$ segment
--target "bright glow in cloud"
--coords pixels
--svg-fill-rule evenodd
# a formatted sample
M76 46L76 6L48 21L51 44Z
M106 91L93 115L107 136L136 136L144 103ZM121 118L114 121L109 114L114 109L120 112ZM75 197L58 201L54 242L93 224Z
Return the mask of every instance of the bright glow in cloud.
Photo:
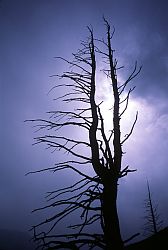
M130 96L128 107L126 111L123 115L121 121L121 138L123 139L125 135L129 133L131 129L133 123L135 119L136 113L138 110L138 119L132 134L128 140L124 143L123 147L123 151L128 153L123 157L123 162L126 164L130 163L134 165L136 164L136 168L139 167L140 171L154 175L158 175L157 166L164 163L166 161L166 157L165 152L168 141L167 137L168 133L167 122L168 124L168 117L167 113L163 113L163 109L165 104L163 100L158 100L154 102L140 98L134 98ZM112 130L113 126L113 110L111 109L113 105L113 97L112 90L110 85L110 81L101 75L99 77L100 82L98 83L97 90L98 93L97 98L97 103L100 103L102 99L103 101L100 107L104 119L106 132ZM121 113L124 108L124 105L121 105ZM154 107L153 103L157 104Z

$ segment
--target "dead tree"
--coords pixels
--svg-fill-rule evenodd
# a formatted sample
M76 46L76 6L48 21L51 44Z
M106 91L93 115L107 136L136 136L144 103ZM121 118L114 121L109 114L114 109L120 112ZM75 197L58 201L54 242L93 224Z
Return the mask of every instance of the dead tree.
M95 39L92 28L88 27L89 36L87 40L81 43L81 48L73 55L74 59L70 61L60 57L56 58L62 60L70 66L69 70L60 75L52 75L64 81L53 88L60 89L65 93L57 99L62 101L68 105L69 109L62 110L50 111L50 119L46 120L42 119L38 119L32 120L40 130L46 130L48 134L35 138L37 144L42 143L47 144L49 148L67 153L67 159L61 162L56 163L54 167L35 171L35 173L49 170L55 172L71 170L79 175L77 182L71 185L49 193L48 198L50 203L47 206L34 210L37 211L49 208L55 209L55 214L51 217L46 219L39 224L34 226L34 237L36 241L40 241L44 249L80 249L87 246L87 250L95 248L120 250L123 249L123 241L121 235L117 207L118 180L134 170L129 169L129 166L122 167L123 144L128 140L132 133L137 120L138 113L136 113L132 126L126 135L122 135L120 129L120 120L127 109L130 95L134 88L127 89L128 83L138 75L141 69L137 69L137 62L129 76L124 82L119 83L117 77L117 73L119 69L117 61L113 56L114 52L111 43L114 31L111 33L110 26L106 19L104 19L106 30L106 39ZM110 81L111 91L111 97L114 101L111 110L112 127L110 131L105 130L105 122L102 111L102 101L96 100L97 72L97 57L103 58L104 64L103 72ZM57 224L73 213L80 213L81 221L74 225L68 226L76 232L60 235L52 234ZM89 233L88 228L94 225L100 225L101 233ZM85 140L75 137L74 129L81 129L81 134L86 135ZM51 225L47 232L36 232L44 225ZM71 137L65 133L71 130ZM84 171L90 169L89 173Z
M145 225L144 229L145 231L145 235L150 235L157 234L162 227L163 223L163 222L160 218L160 216L158 212L158 208L156 204L154 202L152 198L152 196L148 180L147 181L147 190L148 194L147 195L147 199L145 201L145 206L147 215L145 217L146 222Z

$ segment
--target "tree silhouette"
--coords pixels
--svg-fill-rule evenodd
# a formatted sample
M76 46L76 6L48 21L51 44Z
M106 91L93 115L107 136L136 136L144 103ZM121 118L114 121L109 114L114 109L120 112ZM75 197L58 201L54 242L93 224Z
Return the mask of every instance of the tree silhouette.
M38 119L32 120L40 130L44 130L49 133L35 138L37 144L42 143L47 144L49 148L67 153L62 162L56 163L54 167L40 170L30 173L35 173L49 170L56 173L70 170L79 175L78 180L71 185L59 189L48 193L49 204L33 211L43 210L49 208L54 208L55 214L33 227L35 240L41 242L39 247L43 246L46 249L80 249L85 246L88 249L98 248L103 249L123 249L123 242L121 237L117 206L118 180L134 170L129 169L129 166L122 167L123 144L128 140L132 133L138 117L137 113L129 132L125 135L121 135L120 126L120 120L127 109L130 95L134 88L130 88L126 91L128 83L138 75L141 69L137 69L137 62L130 75L124 82L120 83L117 78L117 73L119 69L117 61L113 56L114 52L112 48L111 42L114 32L111 33L110 26L107 20L104 18L106 30L106 39L95 39L92 28L88 27L89 36L85 41L81 42L81 48L73 56L72 62L61 57L56 57L69 65L70 70L60 75L54 75L51 77L57 77L64 82L53 87L57 90L61 90L64 94L56 99L61 101L67 104L68 108L49 112L50 117L48 120L42 119ZM102 109L103 101L98 99L96 90L97 84L97 65L100 57L104 63L103 73L109 82L111 98L113 101L113 105L109 119L113 122L110 132L106 129ZM69 228L74 229L73 233L65 233L62 235L55 234L54 229L59 222L64 221L73 213L80 214L80 222L69 226ZM93 229L100 225L100 233L92 233ZM43 225L49 225L48 231L43 232ZM81 131L79 136L77 129Z
M147 186L148 196L146 200L145 201L145 206L147 214L145 217L146 222L145 225L145 234L149 235L156 234L162 229L163 222L160 218L160 216L158 212L158 207L154 202L152 198L152 196L149 183L147 179Z

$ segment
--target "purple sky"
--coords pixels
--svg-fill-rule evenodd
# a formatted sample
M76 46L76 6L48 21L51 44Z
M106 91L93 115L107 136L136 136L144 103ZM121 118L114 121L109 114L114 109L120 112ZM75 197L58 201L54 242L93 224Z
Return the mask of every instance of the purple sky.
M167 216L168 206L167 180L168 174L168 156L167 152L168 142L168 47L167 17L168 5L164 0L157 1L131 0L106 0L102 1L84 0L2 0L0 11L0 32L1 36L0 51L0 104L1 120L0 124L1 142L0 158L1 162L0 188L1 210L0 216L1 228L27 230L34 222L38 222L43 215L31 215L30 211L44 202L44 193L62 184L62 180L51 174L24 176L28 171L51 166L59 155L50 154L44 147L32 146L34 134L34 130L30 124L25 124L23 120L33 118L46 117L45 112L57 107L57 103L53 101L54 94L46 95L55 82L48 76L66 69L62 64L58 64L53 57L58 56L69 58L80 46L80 40L86 39L87 33L86 26L92 24L96 36L101 38L105 34L102 19L103 13L116 30L114 41L115 54L119 61L129 70L136 60L143 66L141 74L133 83L137 86L133 96L133 104L139 111L139 119L133 135L126 147L127 153L124 160L139 171L122 180L119 195L119 208L121 215L121 224L124 238L141 230L143 223L142 217L144 216L143 204L146 197L146 177L149 179L154 199L159 205L159 211L167 226L168 224ZM65 173L64 180L71 181Z

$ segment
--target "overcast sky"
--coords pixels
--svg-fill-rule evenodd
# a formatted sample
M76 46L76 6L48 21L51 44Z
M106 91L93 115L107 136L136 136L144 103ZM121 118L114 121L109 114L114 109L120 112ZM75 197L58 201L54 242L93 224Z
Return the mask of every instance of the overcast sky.
M25 124L24 120L33 118L46 117L46 111L56 108L57 104L53 100L53 95L46 95L55 83L49 76L66 69L55 60L53 56L61 56L69 58L80 46L80 41L87 37L87 25L93 25L95 36L102 38L105 34L102 16L104 15L116 29L113 46L116 51L116 56L121 64L124 64L126 69L130 69L136 60L143 66L141 73L133 83L136 87L130 107L133 111L129 112L128 119L133 119L132 113L139 109L139 119L133 135L126 147L127 154L123 157L125 161L138 171L124 179L120 185L119 200L119 207L122 231L124 238L142 229L144 215L143 204L146 197L146 178L149 179L154 199L159 205L159 211L167 226L168 197L167 186L168 170L168 156L167 152L168 142L168 41L167 22L168 2L163 0L81 0L2 0L0 11L0 110L1 114L0 129L1 137L0 152L1 156L0 193L0 214L1 228L28 230L32 224L39 221L42 215L30 215L31 210L43 203L45 193L62 184L62 179L58 179L52 174L31 175L25 176L28 171L52 166L58 155L50 154L44 147L32 146L34 134L34 130L30 124ZM71 182L70 178L65 173L64 180Z

